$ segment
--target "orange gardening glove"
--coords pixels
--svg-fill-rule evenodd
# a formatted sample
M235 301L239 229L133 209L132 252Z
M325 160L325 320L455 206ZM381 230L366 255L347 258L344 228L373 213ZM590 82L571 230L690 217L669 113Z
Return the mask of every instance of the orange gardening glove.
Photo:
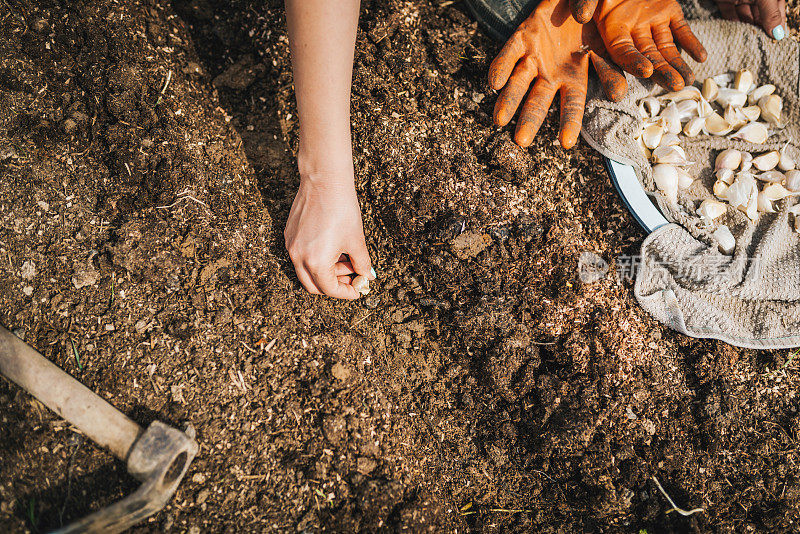
M620 100L627 91L627 84L623 74L602 57L606 52L593 21L581 26L572 16L569 0L543 0L536 9L517 29L491 64L489 72L489 83L494 90L502 90L494 107L494 123L502 127L508 124L523 101L514 139L521 147L529 146L537 133L557 92L561 94L561 127L559 137L562 146L567 150L575 145L581 128L587 91L589 60L593 63L607 96L614 101ZM536 78L532 90L527 91Z
M707 53L703 46L692 32L684 18L682 10L676 0L603 0L595 11L594 20L612 59L625 70L636 76L647 78L653 75L655 81L667 89L675 91L693 83L695 78L691 69L681 57L676 45L675 40L698 62L706 61Z
M571 11L576 21L582 24L589 22L592 18L598 4L598 0L570 0Z

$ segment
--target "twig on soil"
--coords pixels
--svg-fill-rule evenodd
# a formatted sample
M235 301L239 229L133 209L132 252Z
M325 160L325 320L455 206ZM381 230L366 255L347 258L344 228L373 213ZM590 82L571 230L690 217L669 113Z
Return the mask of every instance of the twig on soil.
M532 513L533 511L534 510L524 509L509 509L497 508L488 509L489 512L514 513L512 514L521 513Z
M367 313L365 316L353 323L350 327L351 329L364 321L373 314L372 310L371 312Z
M166 79L164 85L161 90L158 98L155 105L159 105L161 103L163 95L165 92L171 80L172 76L172 70L170 69L166 75Z
M671 498L666 492L661 485L657 478L653 474L652 478L658 488L671 505L673 508L665 513L669 513L675 511L681 515L687 517L699 512L705 512L704 508L697 508L687 511L683 509L678 507Z
M63 528L63 516L68 502L71 496L71 491L74 466L74 459L77 452L84 442L84 438L82 434L73 433L70 439L70 444L72 448L68 464L67 473L67 485L66 494L61 508L59 512L59 523Z
M255 354L260 354L256 350L250 347L242 341L240 339L240 344L249 351Z
M209 213L213 215L212 211L206 203L198 199L193 196L193 192L188 189L176 194L176 200L172 203L168 205L162 206L157 206L156 209L168 209L173 207L183 200L191 200L203 206Z

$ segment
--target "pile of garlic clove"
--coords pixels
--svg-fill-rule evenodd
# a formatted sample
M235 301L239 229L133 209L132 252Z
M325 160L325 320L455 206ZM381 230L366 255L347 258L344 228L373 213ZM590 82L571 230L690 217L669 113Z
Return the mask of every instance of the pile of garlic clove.
M753 75L748 69L706 78L701 89L692 85L678 91L643 98L639 101L638 111L642 121L638 141L647 159L653 163L653 177L657 188L669 203L676 204L679 192L689 188L695 179L684 167L692 165L680 143L680 136L694 137L702 134L722 136L755 144L764 144L775 129L783 128L782 101L773 84L757 85ZM749 153L731 149L722 151L716 159L714 193L717 199L704 199L696 213L705 223L711 224L727 211L727 204L745 213L754 223L761 213L775 213L775 202L800 193L800 172L785 147L779 151L775 150L754 156ZM732 253L736 240L726 226L720 224L713 234L724 254ZM800 207L796 206L789 209L794 218L794 229L800 233Z
M677 144L677 136L682 133L689 137L705 134L738 139L757 144L764 144L771 135L770 129L782 129L782 98L775 94L776 87L771 84L758 86L750 70L741 70L735 73L722 74L706 79L702 85L702 90L694 86L688 86L678 91L644 98L639 102L638 110L642 123L642 129L638 138L647 157L658 163L668 163L662 160L665 149L656 155L656 151L664 145L673 146ZM681 159L673 154L671 159Z
M756 156L734 149L726 149L719 153L715 162L715 171L716 181L713 187L714 194L718 199L726 201L729 205L745 213L751 221L756 222L760 213L776 213L774 203L789 197L800 194L800 171L796 170L794 161L786 152L785 147L779 151L774 150ZM714 200L708 200L704 202L721 202ZM725 212L724 208L717 216ZM708 219L713 220L715 216Z

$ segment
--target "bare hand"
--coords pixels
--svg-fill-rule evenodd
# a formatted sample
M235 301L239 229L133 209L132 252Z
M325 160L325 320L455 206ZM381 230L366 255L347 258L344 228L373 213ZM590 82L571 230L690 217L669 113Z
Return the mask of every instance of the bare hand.
M777 40L781 40L785 36L786 22L786 0L715 0L722 14L725 19L744 22L760 26L771 36Z
M365 240L360 210L350 168L350 176L327 176L302 179L291 209L284 233L285 243L300 282L309 292L344 299L356 299L361 295L351 284L351 274L360 274L371 280L375 278Z

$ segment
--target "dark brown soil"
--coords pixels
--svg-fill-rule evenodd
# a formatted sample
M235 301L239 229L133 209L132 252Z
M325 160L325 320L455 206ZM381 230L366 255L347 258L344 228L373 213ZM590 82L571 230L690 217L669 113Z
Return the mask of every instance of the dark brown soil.
M308 295L298 284L282 244L282 230L298 179L293 157L297 126L282 2L236 2L224 8L206 0L45 2L0 4L0 322L144 426L155 419L196 430L201 450L172 503L135 531L212 532L366 531L574 532L797 531L800 518L799 369L789 351L757 352L679 336L655 323L635 304L630 283L611 276L587 285L576 277L578 256L588 250L613 263L620 255L636 253L643 236L613 191L599 157L584 144L567 153L555 144L557 109L529 151L517 148L490 120L494 96L484 83L486 68L499 47L482 34L459 2L364 1L357 52L353 108L356 168L368 240L379 275L377 290L355 304ZM124 467L14 385L0 379L0 532L44 532L108 504L136 488ZM654 475L680 507L706 509L688 518L678 515L656 488ZM791 28L798 29L798 2L791 2Z

